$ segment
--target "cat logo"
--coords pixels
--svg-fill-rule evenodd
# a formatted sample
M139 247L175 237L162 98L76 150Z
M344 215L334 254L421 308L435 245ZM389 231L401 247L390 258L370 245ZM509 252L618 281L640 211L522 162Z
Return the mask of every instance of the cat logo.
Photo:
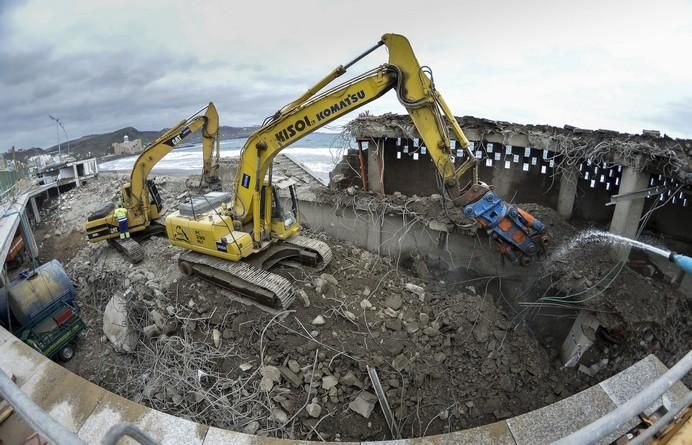
M175 228L175 232L174 239L178 241L183 241L189 243L189 239L187 235L183 229L179 224Z

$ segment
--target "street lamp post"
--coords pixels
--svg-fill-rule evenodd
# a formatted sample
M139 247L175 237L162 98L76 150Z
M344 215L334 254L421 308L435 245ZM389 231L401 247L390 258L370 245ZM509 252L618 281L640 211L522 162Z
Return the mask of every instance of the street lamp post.
M59 155L59 159L61 159L61 148L59 136L59 119L51 115L49 115L49 118L56 122L56 134L58 149Z
M59 137L59 131L61 127L65 135L67 143L67 153L69 156L70 152L70 144L69 137L65 128L62 122L59 118L49 115L50 119L54 120L56 123L56 131L58 142L59 159L60 157L61 159L61 147Z

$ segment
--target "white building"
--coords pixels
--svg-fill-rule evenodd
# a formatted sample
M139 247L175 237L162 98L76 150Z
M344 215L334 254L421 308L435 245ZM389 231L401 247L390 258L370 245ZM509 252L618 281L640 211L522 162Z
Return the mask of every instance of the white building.
M141 139L137 139L130 141L128 135L124 135L123 142L119 143L112 143L113 153L117 155L122 154L133 154L140 153L144 149Z

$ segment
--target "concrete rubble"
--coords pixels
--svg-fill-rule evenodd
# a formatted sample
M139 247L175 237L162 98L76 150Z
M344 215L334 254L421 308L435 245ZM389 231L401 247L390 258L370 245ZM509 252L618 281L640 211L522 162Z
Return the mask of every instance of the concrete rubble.
M526 291L494 279L487 280L460 278L426 257L396 258L377 255L348 243L305 231L329 242L335 257L322 273L279 271L294 278L298 297L291 313L277 319L255 307L243 305L209 283L181 275L176 264L180 250L157 236L141 243L147 255L142 263L132 266L106 244L86 244L81 225L88 214L124 180L116 175L104 175L80 189L65 194L61 205L46 212L44 251L63 260L80 296L81 310L89 328L80 338L75 359L65 365L82 376L122 396L157 409L206 424L253 434L300 439L346 440L377 440L390 434L367 374L367 366L377 369L384 393L401 428L410 437L424 434L434 434L486 424L544 406L578 392L651 352L673 356L664 331L651 322L673 307L666 289L623 271L624 281L608 291L608 299L593 299L590 303L601 324L631 333L636 342L622 345L609 329L612 342L595 342L574 368L563 368L558 346L529 329L527 320L534 309L516 308L504 302ZM322 191L321 199L350 199L353 205L384 209L402 208L437 219L442 212L439 201L401 196L379 198L359 192ZM578 257L576 268L557 262L546 268L546 278L556 291L567 292L587 277L597 283L611 264ZM182 178L167 177L156 180L168 207L175 209L175 198L186 189ZM558 244L575 230L544 209L532 209L555 233ZM642 307L643 288L664 302ZM577 268L582 278L574 278L571 272Z

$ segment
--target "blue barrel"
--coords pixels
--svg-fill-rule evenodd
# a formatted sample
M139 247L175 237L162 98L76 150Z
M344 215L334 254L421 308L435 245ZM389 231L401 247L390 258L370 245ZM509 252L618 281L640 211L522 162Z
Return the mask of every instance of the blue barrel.
M8 287L9 303L13 314L22 327L36 322L35 318L41 316L43 312L59 301L72 305L75 297L75 289L60 262L54 259L40 266L32 271L23 272L16 280L12 281Z

